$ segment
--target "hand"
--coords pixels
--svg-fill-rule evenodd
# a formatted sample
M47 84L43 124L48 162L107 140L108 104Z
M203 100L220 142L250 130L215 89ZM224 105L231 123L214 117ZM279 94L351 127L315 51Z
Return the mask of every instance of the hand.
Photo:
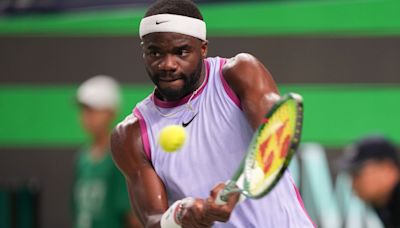
M226 204L222 205L217 205L215 202L218 192L222 190L226 185L222 183L214 187L210 193L210 197L205 200L201 199L195 199L193 203L189 206L185 207L183 214L182 221L182 227L211 227L215 221L226 222L229 220L231 213L239 199L240 195L239 193L232 193L228 195L228 199Z

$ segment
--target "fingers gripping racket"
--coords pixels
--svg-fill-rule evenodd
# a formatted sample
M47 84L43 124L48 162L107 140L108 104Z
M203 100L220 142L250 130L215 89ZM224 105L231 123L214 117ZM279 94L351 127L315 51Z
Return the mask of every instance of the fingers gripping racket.
M248 198L260 198L270 192L279 181L288 166L293 155L299 145L303 118L303 110L302 97L294 93L289 93L281 98L271 109L265 116L265 121L256 131L250 144L247 152L240 166L233 177L219 193L216 200L216 204L225 204L228 198L228 194L234 192L240 192Z

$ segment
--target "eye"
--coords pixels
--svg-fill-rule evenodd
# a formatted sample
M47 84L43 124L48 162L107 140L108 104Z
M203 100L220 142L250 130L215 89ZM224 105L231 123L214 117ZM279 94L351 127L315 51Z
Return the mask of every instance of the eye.
M177 55L178 55L182 57L183 57L187 56L190 52L186 49L181 49L177 51Z
M148 56L149 55L152 57L160 57L161 55L161 53L157 51L153 50L152 50L148 52Z
M160 57L162 53L160 51L158 48L150 47L147 48L146 47L144 52L146 56L156 58Z

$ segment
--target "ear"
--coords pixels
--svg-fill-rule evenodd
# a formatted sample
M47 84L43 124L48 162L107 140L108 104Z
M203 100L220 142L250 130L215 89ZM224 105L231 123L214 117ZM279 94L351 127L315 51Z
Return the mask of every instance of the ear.
M207 57L208 47L208 41L202 41L201 48L201 54L203 58L206 58Z
M140 45L142 49L142 58L145 58L144 47L144 42L142 41L141 40Z

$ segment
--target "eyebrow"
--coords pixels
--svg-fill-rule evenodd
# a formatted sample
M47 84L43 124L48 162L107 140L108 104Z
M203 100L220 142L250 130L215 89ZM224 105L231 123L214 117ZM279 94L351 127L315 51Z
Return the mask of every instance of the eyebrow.
M155 45L150 45L145 48L148 49L157 50L161 48Z
M189 51L193 49L193 46L192 46L188 44L183 44L183 45L175 47L174 47L170 50L168 51L175 52L182 50L189 50ZM163 49L162 48L156 45L152 44L150 44L146 49L150 50L154 50L158 51Z
M182 49L192 50L193 48L193 47L187 44L173 48L173 51L184 50Z

